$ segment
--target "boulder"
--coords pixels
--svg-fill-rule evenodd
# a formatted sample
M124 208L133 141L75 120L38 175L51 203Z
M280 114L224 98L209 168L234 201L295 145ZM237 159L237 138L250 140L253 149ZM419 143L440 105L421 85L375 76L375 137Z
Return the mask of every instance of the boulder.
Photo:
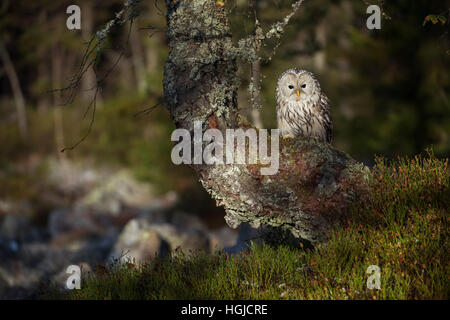
M50 158L47 162L48 170L48 174L46 183L51 189L56 191L59 193L67 195L75 196L83 195L94 187L107 174L104 172L100 172L91 168L89 165L79 163L75 163L67 159L58 159Z
M110 259L117 259L122 262L129 261L133 261L137 263L143 263L157 256L167 255L169 250L169 246L156 231L152 230L147 221L140 219L133 219L127 224L118 238L110 255Z
M0 225L0 235L5 238L20 243L24 242L28 242L40 240L43 236L41 230L33 226L28 215L8 214L3 219Z
M231 254L237 254L248 249L251 242L260 243L261 241L261 232L260 228L253 228L250 224L246 223L242 223L239 227L239 232L235 244L224 248L224 252Z
M211 243L211 252L213 252L236 245L238 237L238 232L235 230L227 226L225 226L219 229L210 231L209 234L210 239Z
M84 197L77 201L76 206L89 208L95 211L106 212L112 215L118 215L124 207L144 208L151 205L154 198L153 193L149 184L139 182L126 170L121 170L100 183Z
M176 211L170 217L168 222L180 228L205 230L207 229L205 225L199 217L193 214L186 213L181 211Z
M121 261L133 259L137 262L144 262L156 256L165 256L171 251L180 250L187 254L198 251L210 252L210 241L209 236L204 230L193 228L183 228L167 223L150 223L145 219L142 218L129 221L122 232L113 248L110 258L120 259Z
M49 215L48 224L48 231L53 238L70 231L77 230L84 230L84 232L91 234L106 234L108 229L114 228L112 222L106 217L101 217L94 212L84 208L76 208L74 209L58 209L54 211Z

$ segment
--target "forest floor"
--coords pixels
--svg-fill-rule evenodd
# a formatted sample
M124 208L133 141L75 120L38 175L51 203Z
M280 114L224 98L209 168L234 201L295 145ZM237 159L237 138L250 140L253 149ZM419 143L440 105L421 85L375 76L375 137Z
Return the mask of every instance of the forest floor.
M80 290L62 291L47 286L39 298L48 299L263 299L449 299L449 269L450 171L448 159L438 160L430 151L427 156L417 156L412 159L399 159L390 163L379 157L372 171L371 187L372 193L370 201L356 206L348 219L333 231L326 245L318 245L312 249L304 247L299 243L298 248L252 243L248 249L238 254L232 255L219 251L215 254L198 253L187 255L177 251L168 257L155 259L146 263L112 263L106 266L98 266L94 271L83 276ZM371 284L378 288L369 288Z

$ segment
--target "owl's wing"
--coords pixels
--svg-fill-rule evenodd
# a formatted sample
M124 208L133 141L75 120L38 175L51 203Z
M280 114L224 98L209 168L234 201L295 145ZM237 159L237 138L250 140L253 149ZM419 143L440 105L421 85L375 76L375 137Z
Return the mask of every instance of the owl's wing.
M322 115L324 120L324 125L323 123L326 133L326 139L328 143L332 143L332 134L333 126L331 112L330 100L322 93L320 98L319 101L320 111Z

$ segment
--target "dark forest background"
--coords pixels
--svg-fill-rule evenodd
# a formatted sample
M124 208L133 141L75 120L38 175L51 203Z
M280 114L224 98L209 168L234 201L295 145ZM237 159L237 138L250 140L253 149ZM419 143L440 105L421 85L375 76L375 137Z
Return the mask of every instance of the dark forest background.
M163 69L168 50L165 30L164 1L142 1L140 16L134 23L128 39L128 24L113 31L101 56L98 74L103 75L110 69L123 51L123 57L108 77L98 98L94 124L88 137L72 151L60 152L64 147L70 147L79 141L89 129L93 109L84 114L95 93L95 75L91 69L82 80L82 90L73 103L64 105L64 95L49 93L52 89L64 87L82 59L86 42L122 7L123 1L55 1L51 0L19 1L2 0L0 7L0 48L2 55L0 72L0 199L28 200L38 196L37 184L48 167L48 158L73 163L87 163L94 168L128 168L138 180L149 182L158 194L173 190L188 198L187 205L193 211L201 211L206 204L191 199L206 199L189 168L173 165L170 159L170 135L174 127L164 105L159 105L149 114L140 111L161 102ZM248 65L242 65L239 70L242 81L240 107L256 125L268 128L276 128L275 107L275 87L278 76L287 68L298 67L308 69L317 75L324 90L331 100L334 123L334 146L371 165L376 154L394 158L399 155L414 155L431 146L438 157L450 156L450 79L449 22L423 23L428 14L440 15L448 20L449 6L448 1L387 1L383 3L352 0L307 0L287 28L286 33L279 44L275 42L264 48L264 57L270 56L277 45L275 56L253 66L253 79ZM265 28L289 13L291 1L272 0L250 1L226 1L226 6L231 10L233 34L236 41L254 30L254 11ZM382 4L382 30L368 30L366 26L368 4ZM81 30L68 30L66 26L66 9L71 3L81 6ZM261 95L251 98L248 89L250 82L261 87ZM251 106L259 104L262 108L255 110Z

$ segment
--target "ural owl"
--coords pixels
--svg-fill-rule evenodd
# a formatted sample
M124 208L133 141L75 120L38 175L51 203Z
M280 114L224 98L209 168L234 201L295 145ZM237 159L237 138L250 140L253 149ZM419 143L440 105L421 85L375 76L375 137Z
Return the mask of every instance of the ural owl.
M305 70L297 68L293 68L287 70L279 77L276 90L278 127L283 137L294 137L298 136L311 137L315 138L320 141L331 143L332 135L332 121L330 111L329 99L321 91L320 84L313 74Z

